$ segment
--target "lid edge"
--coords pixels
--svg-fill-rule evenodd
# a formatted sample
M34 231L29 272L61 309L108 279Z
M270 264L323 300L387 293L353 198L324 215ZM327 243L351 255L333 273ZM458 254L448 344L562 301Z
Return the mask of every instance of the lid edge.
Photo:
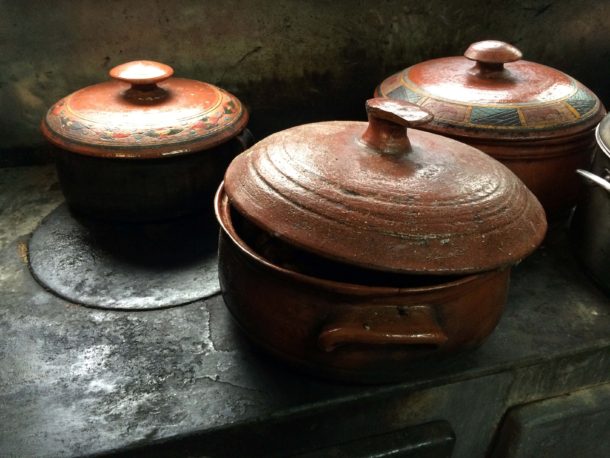
M153 145L139 146L111 146L95 145L79 141L63 136L49 127L46 116L41 120L40 129L44 137L55 146L67 151L89 157L124 159L154 159L174 157L196 153L213 148L239 135L247 126L249 119L249 114L246 108L242 106L242 113L235 123L216 136L205 137L200 141L186 140L182 142L168 143L158 146ZM180 148L181 144L185 146Z

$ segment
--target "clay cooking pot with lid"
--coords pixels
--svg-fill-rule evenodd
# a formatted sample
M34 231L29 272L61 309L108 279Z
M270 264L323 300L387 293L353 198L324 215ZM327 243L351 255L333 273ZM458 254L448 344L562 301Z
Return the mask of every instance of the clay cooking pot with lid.
M556 69L521 59L522 55L517 48L501 41L489 40L472 44L462 56L434 59L413 65L387 78L376 88L375 95L405 100L418 104L434 114L434 120L421 128L451 137L476 147L502 162L516 174L540 200L550 219L565 217L575 203L579 182L573 171L588 164L595 146L594 128L606 112L603 105L592 92L575 79Z
M134 61L114 67L109 73L113 80L87 87L65 97L50 108L41 124L42 133L53 144L60 183L68 204L73 211L97 218L124 221L154 221L191 214L209 207L215 190L232 158L251 144L250 135L246 128L248 113L235 96L211 84L193 80L172 77L174 69L164 64L151 61Z
M368 122L324 122L299 126L271 135L237 157L230 165L216 197L216 214L221 225L219 274L225 302L239 324L255 343L294 365L331 377L359 381L393 381L408 374L408 360L446 354L479 344L495 327L506 299L510 266L530 254L543 239L547 224L540 204L518 179L501 164L473 148L453 140L406 127L430 122L431 114L410 103L387 99L372 99L367 102Z

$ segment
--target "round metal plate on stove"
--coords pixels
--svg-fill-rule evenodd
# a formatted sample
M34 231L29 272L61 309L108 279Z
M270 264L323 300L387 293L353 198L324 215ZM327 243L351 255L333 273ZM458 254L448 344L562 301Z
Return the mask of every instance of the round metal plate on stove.
M86 219L71 214L66 205L62 204L47 216L33 233L29 242L29 261L32 274L45 288L69 301L87 306L110 309L141 310L169 307L184 304L208 297L220 291L217 273L217 227L210 223L210 218L172 220L168 222L144 224L111 223Z

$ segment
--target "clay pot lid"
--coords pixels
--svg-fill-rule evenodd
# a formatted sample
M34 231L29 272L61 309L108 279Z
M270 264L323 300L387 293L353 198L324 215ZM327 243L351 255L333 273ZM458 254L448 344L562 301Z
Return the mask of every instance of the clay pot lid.
M575 79L556 69L521 59L522 54L517 48L501 41L489 40L472 44L462 56L441 58L418 63L384 80L376 91L376 95L406 100L424 107L434 113L435 119L425 129L466 137L520 139L560 137L588 130L597 124L605 112L603 105L591 91Z
M449 274L478 272L516 263L534 250L543 239L546 229L546 220L539 202L514 174L501 164L473 147L435 134L407 128L429 121L433 117L418 106L403 101L380 98L366 101L369 123L350 121L323 122L299 126L271 135L237 157L227 169L224 188L233 207L260 228L296 246L324 257L372 269L415 274Z
M179 155L211 148L235 136L245 128L249 114L235 96L211 84L188 79L171 78L174 69L164 64L151 61L133 61L114 67L109 74L115 80L86 87L62 99L50 108L42 122L42 133L53 143L66 150L91 156L121 158L154 158Z

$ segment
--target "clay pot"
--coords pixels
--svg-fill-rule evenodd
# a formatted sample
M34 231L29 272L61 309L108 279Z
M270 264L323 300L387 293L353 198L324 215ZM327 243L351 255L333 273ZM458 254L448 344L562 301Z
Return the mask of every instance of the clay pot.
M43 134L55 147L54 151L60 184L71 210L90 217L120 221L156 221L187 215L211 209L213 195L230 161L251 144L251 136L246 128L248 113L237 98L225 91L210 84L187 79L171 78L173 70L166 65L149 61L136 61L117 66L110 71L111 81L87 87L60 100L48 112L41 125Z
M416 103L434 114L435 120L421 128L468 143L502 162L517 175L538 198L550 219L560 219L568 214L575 203L580 181L573 171L588 165L595 147L594 128L606 112L603 105L591 91L573 78L555 69L521 59L521 52L509 44L492 40L472 44L462 56L435 59L413 65L384 80L375 91L376 95L406 100Z
M409 374L410 360L441 357L479 344L495 328L506 299L510 266L531 253L545 236L546 222L540 203L509 170L484 154L464 144L428 133L405 127L430 121L431 115L410 103L376 98L366 102L370 122L327 122L299 126L270 136L237 157L229 167L214 204L221 227L219 276L226 305L249 337L265 349L291 364L328 377L361 382L397 380Z

